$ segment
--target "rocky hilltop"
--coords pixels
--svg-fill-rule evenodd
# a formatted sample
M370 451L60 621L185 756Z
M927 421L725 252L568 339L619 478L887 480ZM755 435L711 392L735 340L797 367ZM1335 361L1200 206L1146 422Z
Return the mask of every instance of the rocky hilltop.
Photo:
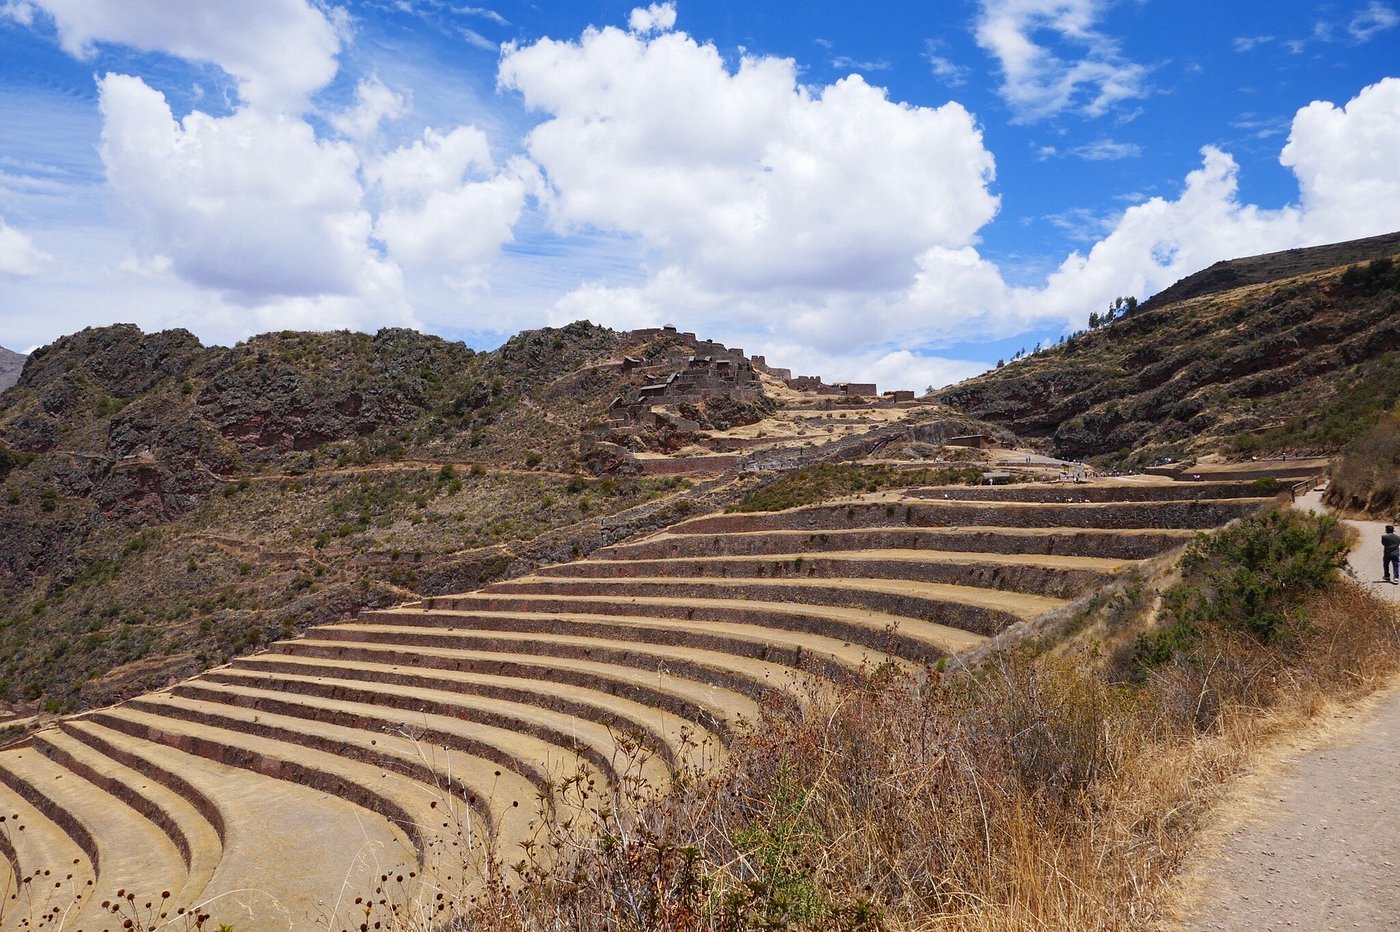
M319 622L421 595L460 590L606 544L632 529L656 527L733 490L744 457L760 457L769 470L991 428L962 418L900 427L909 415L939 415L913 401L793 392L738 351L669 328L624 333L583 323L520 333L490 353L411 331L264 334L232 347L207 347L183 329L149 334L130 324L84 330L33 352L0 408L0 705L57 711L99 703L205 668Z
M624 346L627 335L583 323L520 334L490 354L417 332L263 334L231 348L204 346L185 330L146 334L132 324L85 330L35 351L0 402L0 702L69 708L222 660L282 631L408 593L448 553L489 546L578 521L586 509L604 513L657 495L662 481L615 481L604 495L585 487L544 500L571 476L580 427L603 412L615 384L554 388L555 381ZM459 573L473 581L492 564L491 556L460 560Z
M0 392L12 385L18 380L20 372L23 367L26 357L22 354L0 347Z
M1367 428L1400 397L1400 312L1400 233L1389 236L1220 263L1186 279L1110 323L938 393L940 401L1039 441L1058 455L1137 463L1218 451L1243 455L1265 451L1330 453Z

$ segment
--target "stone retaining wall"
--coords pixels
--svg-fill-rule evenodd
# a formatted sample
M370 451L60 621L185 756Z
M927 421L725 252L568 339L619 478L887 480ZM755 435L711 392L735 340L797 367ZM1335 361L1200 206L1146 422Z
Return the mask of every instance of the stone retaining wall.
M1030 593L1068 599L1111 581L1112 574L1088 569L1044 567L1029 562L1020 564L923 562L872 559L842 560L806 555L793 560L754 559L714 561L698 560L631 560L623 562L588 561L540 568L538 575L551 578L709 577L744 577L854 579L897 579Z
M1072 483L1053 485L999 486L995 487L959 486L924 487L905 490L901 494L909 498L958 500L1057 503L1090 503L1209 500L1265 497L1249 482L1223 482L1179 483L1137 486L1100 486Z
M1057 554L1115 558L1135 560L1150 557L1186 543L1190 538L1168 532L1116 533L1112 531L1069 530L1028 536L993 530L943 530L908 527L824 531L801 534L761 533L665 536L614 545L595 551L595 557L611 559L662 559L691 556L758 555L869 549L922 549L958 552L1023 553L1030 558L1037 554Z
M901 524L920 527L1002 526L1006 527L1161 528L1208 529L1257 511L1268 500L1250 499L1229 499L1212 501L1084 504L1041 504L1019 503L996 505L973 502L861 503L818 506L771 513L740 513L700 517L675 526L673 534L700 534L772 530L825 530L833 528L877 527Z

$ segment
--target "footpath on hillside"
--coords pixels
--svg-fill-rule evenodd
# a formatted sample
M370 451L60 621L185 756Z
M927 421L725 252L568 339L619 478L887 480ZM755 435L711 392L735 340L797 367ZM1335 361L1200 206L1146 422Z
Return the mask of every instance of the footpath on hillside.
M1195 932L1236 932L1287 929L1311 930L1400 929L1400 683L1399 679L1374 700L1365 703L1315 747L1283 765L1262 782L1260 807L1227 831L1219 849L1195 871L1196 892L1184 927ZM1378 595L1400 603L1400 587L1383 583L1380 544L1383 522L1351 521L1361 539L1348 558L1357 579ZM1320 492L1299 498L1298 507L1322 512Z

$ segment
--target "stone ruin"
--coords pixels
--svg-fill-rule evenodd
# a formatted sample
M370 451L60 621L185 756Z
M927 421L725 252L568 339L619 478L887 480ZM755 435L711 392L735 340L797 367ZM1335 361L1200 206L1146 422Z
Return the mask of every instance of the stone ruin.
M618 365L622 372L634 374L644 380L641 384L628 387L611 402L604 423L583 431L581 452L588 454L606 437L610 440L640 435L653 430L669 428L684 433L699 431L703 425L681 415L677 409L681 405L695 405L720 396L743 401L762 401L764 394L754 366L741 349L698 338L693 332L681 333L669 326L635 331L638 338L651 339L670 334L678 339L652 360L625 355Z

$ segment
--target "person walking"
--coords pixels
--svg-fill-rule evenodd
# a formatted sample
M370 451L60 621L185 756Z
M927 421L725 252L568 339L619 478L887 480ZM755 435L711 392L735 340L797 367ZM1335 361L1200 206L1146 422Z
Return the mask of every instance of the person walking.
M1394 525L1386 525L1385 532L1382 536L1384 582L1400 585L1400 535L1396 535Z

